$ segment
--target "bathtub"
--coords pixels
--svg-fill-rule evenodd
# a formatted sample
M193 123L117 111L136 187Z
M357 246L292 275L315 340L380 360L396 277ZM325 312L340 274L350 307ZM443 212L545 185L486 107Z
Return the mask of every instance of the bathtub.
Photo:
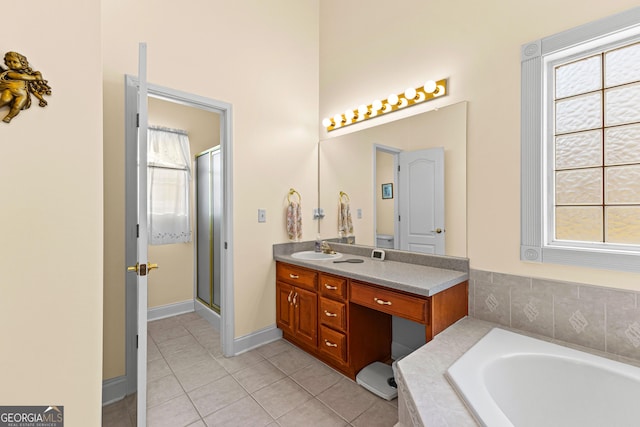
M640 426L640 368L500 329L496 327L472 347L449 368L445 375L480 424L487 427L520 426L578 426L582 427L591 426Z

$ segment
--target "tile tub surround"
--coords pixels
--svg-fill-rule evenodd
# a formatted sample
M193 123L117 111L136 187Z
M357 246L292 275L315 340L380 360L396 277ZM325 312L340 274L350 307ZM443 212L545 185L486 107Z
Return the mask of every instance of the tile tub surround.
M628 291L576 283L556 281L477 270L472 269L470 273L469 288L469 316L506 326L518 330L535 334L619 356L640 360L640 292Z
M474 427L478 425L475 420L444 375L447 369L462 355L493 328L503 326L470 317L466 317L438 335L430 342L401 360L397 363L398 403L398 427L419 426L442 427ZM552 339L537 334L520 331L505 327L503 328L525 335L574 348L589 353L634 365L640 367L640 360L629 359Z

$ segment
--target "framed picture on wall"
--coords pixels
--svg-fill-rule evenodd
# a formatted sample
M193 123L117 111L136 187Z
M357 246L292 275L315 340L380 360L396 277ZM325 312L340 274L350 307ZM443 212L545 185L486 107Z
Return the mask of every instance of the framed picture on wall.
M387 184L382 184L382 199L392 199L393 197L393 183L385 183Z

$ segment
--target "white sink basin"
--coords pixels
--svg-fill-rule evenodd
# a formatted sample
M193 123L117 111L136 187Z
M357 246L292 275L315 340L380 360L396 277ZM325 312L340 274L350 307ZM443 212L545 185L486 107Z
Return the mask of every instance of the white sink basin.
M305 260L329 260L338 259L342 257L342 253L327 254L327 253L311 251L303 251L290 254L293 258Z

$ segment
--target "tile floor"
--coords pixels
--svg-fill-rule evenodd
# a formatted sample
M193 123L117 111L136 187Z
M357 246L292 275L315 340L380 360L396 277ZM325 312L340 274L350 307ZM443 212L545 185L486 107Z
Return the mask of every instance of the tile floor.
M147 419L149 427L164 426L174 427L237 426L249 427L258 426L280 427L293 426L393 426L397 421L397 399L389 402L376 396L284 340L280 340L231 358L222 356L219 333L208 322L194 312L151 322L148 326L148 386ZM123 400L103 407L103 427L135 427L135 396L129 396Z

